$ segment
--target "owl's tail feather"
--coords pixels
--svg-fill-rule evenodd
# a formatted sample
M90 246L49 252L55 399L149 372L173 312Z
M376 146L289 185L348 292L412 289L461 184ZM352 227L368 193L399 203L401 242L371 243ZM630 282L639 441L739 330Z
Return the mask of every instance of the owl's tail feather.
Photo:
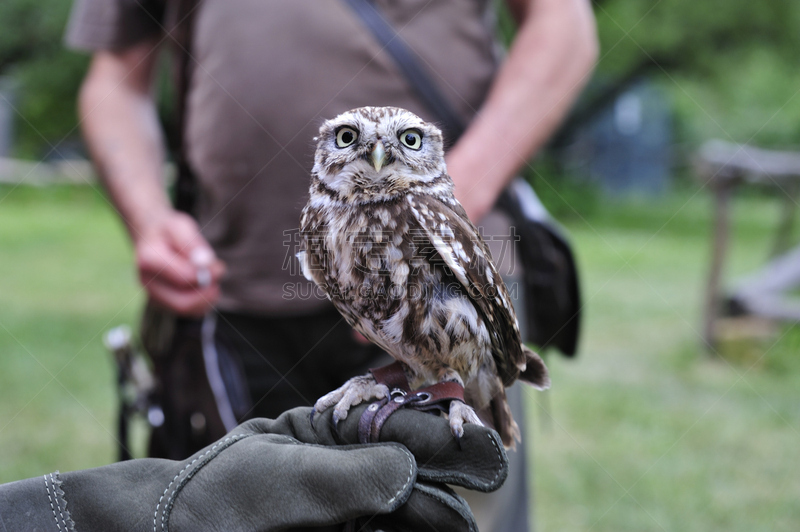
M538 354L523 345L523 353L526 359L526 369L520 373L519 379L531 385L540 390L547 390L550 386L550 380L548 371L543 361Z
M512 415L507 399L502 380L494 372L484 371L478 373L478 377L465 388L465 398L467 403L475 408L478 415L485 425L496 430L500 435L505 448L510 449L515 448L515 441L521 441L520 430Z
M517 424L514 420L507 400L505 390L501 387L499 392L493 397L490 403L490 408L495 428L499 433L505 449L515 449L517 441L521 441L521 435L520 430Z

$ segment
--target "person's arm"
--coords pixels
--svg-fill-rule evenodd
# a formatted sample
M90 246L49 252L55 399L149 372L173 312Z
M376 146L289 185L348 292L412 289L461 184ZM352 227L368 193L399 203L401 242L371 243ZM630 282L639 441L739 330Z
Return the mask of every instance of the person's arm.
M99 51L95 53L80 93L79 101L82 129L99 174L133 241L141 282L155 301L181 314L202 316L219 296L219 280L224 270L192 218L173 209L165 191L162 176L164 157L163 142L152 92L152 82L157 59L156 40L150 39L120 51ZM199 268L209 268L209 279L198 279Z
M546 141L561 122L589 78L598 53L594 18L589 0L507 0L512 12L520 22L519 30L484 104L468 129L447 156L448 170L456 185L455 194L471 219L477 221L487 214L502 190L525 163Z

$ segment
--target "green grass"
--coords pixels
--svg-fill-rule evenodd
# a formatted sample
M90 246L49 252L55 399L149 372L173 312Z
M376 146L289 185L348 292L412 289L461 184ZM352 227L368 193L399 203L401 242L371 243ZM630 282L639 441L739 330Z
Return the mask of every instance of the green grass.
M133 323L141 305L141 296L136 285L129 247L123 230L100 193L88 187L55 187L44 189L0 187L0 382L0 446L4 456L0 463L0 481L8 481L57 469L69 470L105 464L114 459L113 437L116 433L114 415L115 401L112 363L102 344L102 334L109 328L120 323Z
M585 316L581 353L575 361L548 356L554 385L546 395L528 390L531 435L525 438L533 453L537 531L796 531L800 525L800 331L788 328L765 346L763 360L752 368L707 356L700 348L701 306L710 248L711 203L708 194L685 188L659 200L595 201L586 215L574 212L563 220L572 235L582 274ZM102 332L119 323L135 324L143 297L136 284L127 237L102 196L91 188L0 189L0 450L0 481L104 464L114 460L114 409L113 367L101 343ZM727 277L730 281L762 264L779 214L779 202L762 194L736 198L734 236Z
M540 394L529 392L530 412L535 412L534 435L528 440L535 454L535 512L539 531L787 531L800 529L800 341L796 330L788 329L764 347L764 363L753 368L710 357L700 349L701 309L710 252L711 201L707 194L688 190L657 201L605 202L590 218L572 217L567 223L575 244L583 278L585 325L580 358L571 362L553 355L548 358L554 384L546 400ZM738 197L734 205L734 238L727 273L728 282L762 264L769 249L779 210L778 201L762 196Z

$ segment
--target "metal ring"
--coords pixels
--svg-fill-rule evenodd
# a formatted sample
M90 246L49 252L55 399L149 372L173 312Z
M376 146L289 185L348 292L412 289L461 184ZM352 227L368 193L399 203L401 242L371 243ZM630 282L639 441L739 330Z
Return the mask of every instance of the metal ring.
M390 396L393 398L400 397L404 397L408 394L405 391L399 388L395 388L390 392Z
M433 396L431 393L427 392L420 392L416 393L416 400L415 402L421 403L425 403L431 400Z

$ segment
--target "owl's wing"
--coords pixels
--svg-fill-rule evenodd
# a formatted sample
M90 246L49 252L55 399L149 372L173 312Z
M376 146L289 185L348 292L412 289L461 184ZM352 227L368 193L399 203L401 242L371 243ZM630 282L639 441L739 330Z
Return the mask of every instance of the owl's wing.
M526 368L527 357L522 344L515 314L508 291L493 262L488 247L476 228L468 218L462 206L453 197L448 197L443 201L436 197L424 194L406 196L410 208L424 235L467 292L474 305L483 316L492 342L494 359L499 375L506 386L510 386Z

